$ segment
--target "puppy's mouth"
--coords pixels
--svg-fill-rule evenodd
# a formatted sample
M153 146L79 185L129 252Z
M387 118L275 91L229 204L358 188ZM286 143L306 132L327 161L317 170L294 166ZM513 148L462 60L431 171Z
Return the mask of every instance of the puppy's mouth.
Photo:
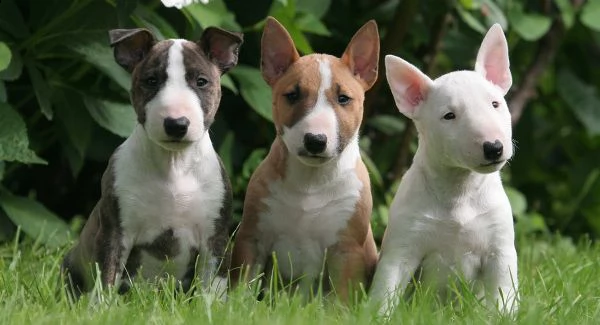
M163 140L159 141L159 145L164 148L168 150L175 151L184 149L191 145L194 141L192 141L184 139L165 139L167 140Z
M507 161L505 160L497 160L484 164L479 165L482 167L484 167L497 166Z
M324 164L330 161L334 157L327 156L323 154L312 154L304 150L300 150L297 154L298 159L303 163L306 165L311 166L319 166Z

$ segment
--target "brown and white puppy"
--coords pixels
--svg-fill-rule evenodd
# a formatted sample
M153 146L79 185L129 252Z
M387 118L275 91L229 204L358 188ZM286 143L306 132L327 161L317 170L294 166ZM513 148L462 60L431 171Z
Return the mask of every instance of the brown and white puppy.
M300 293L309 295L325 270L323 288L328 290L331 284L341 300L347 300L351 290L368 285L377 260L376 248L370 225L372 205L369 176L360 156L358 135L363 113L364 92L370 88L377 77L379 41L376 23L371 20L361 28L352 39L341 58L323 54L314 54L300 57L287 30L274 19L268 17L262 38L262 75L272 88L273 100L273 117L277 135L268 155L252 176L247 189L242 221L236 237L232 265L232 282L249 280L263 272L270 275L271 255L276 257L280 274L287 284L296 281Z
M197 271L202 278L205 287L214 286L221 292L225 287L225 277L217 275L217 268L223 264L231 214L231 189L229 180L212 145L208 130L214 119L221 97L220 76L237 63L238 50L242 42L242 35L215 28L206 28L199 42L176 39L159 41L146 29L123 29L110 31L110 39L116 61L132 75L131 99L139 122L130 136L114 153L102 178L102 195L84 227L78 243L65 257L62 269L75 296L92 289L94 282L94 263L98 264L101 282L105 285L116 285L123 290L127 289L132 278L138 275L151 280L169 274L179 280L183 289L188 290Z

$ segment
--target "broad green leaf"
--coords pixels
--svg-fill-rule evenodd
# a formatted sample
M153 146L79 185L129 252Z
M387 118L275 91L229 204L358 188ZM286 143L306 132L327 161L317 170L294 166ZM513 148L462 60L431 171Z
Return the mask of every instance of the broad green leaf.
M63 152L71 168L72 175L76 178L83 165L87 150L90 144L91 140L93 125L93 121L81 97L78 93L70 91L62 91L57 93L55 97L56 125L59 130L59 139L62 145Z
M242 29L240 25L236 21L235 16L232 12L228 10L225 4L222 0L213 0L208 2L208 4L202 4L198 3L187 6L181 10L195 21L204 29L210 26L215 26L234 31L241 31Z
M12 54L10 49L5 42L0 42L0 71L2 71L6 69L9 65L11 60Z
M528 41L533 41L537 40L547 33L551 25L551 18L538 14L528 14L522 11L522 9L517 6L508 12L508 18L513 29L524 39Z
M504 13L500 7L492 0L482 0L481 9L480 9L485 18L487 25L490 26L496 23L500 24L503 30L507 30L508 26L508 22L506 17Z
M322 18L327 12L331 4L331 0L296 0L296 7L297 11L302 12L309 13L317 18Z
M477 9L481 7L481 0L460 0L459 2L465 9L470 10Z
M521 192L514 188L509 186L505 186L505 191L507 195L511 205L513 215L518 216L522 216L526 212L527 206L527 202L525 196Z
M230 90L235 94L237 95L239 91L238 90L230 76L227 74L221 76L221 86L226 88Z
M0 181L4 178L5 166L5 162L0 160Z
M290 0L285 6L278 2L274 2L270 11L270 15L277 19L286 29L290 35L296 47L301 53L305 54L309 54L313 52L313 50L308 41L302 32L300 28L295 19L296 19L295 2Z
M170 23L161 16L154 10L142 5L138 5L134 12L133 18L135 21L137 17L143 23L138 25L146 27L152 31L158 39L162 39L179 38L179 35L176 30L172 27Z
M234 132L229 131L226 135L220 147L218 152L223 164L225 170L228 175L233 175L233 157L232 159L233 152L233 148L235 136Z
M2 0L0 3L0 29L6 32L16 38L21 39L27 37L29 34L29 30L25 21L24 20L22 15L14 0Z
M554 2L559 9L561 14L561 18L563 23L567 29L571 28L573 26L575 17L575 11L572 4L570 0L554 0Z
M376 115L368 120L367 124L375 128L381 132L387 135L393 135L401 133L405 128L405 123L400 117L391 115Z
M29 142L25 123L19 114L7 103L0 103L0 160L7 161L16 161L24 163L37 163L46 164L46 162L37 156L33 151L29 149Z
M62 150L64 155L67 159L73 178L77 178L80 172L83 167L84 161L84 157L78 151L71 143L64 143L62 146Z
M116 6L117 16L118 18L119 26L124 27L126 26L129 20L130 15L131 15L137 6L137 1L125 0L117 0Z
M44 78L39 70L35 67L33 63L29 63L26 65L29 75L38 104L41 110L44 115L48 120L52 120L53 116L53 112L52 108L51 99L52 92L48 84Z
M31 237L51 247L57 247L68 243L70 234L68 225L57 216L37 201L25 197L21 197L2 191L0 194L0 205L8 217L26 233Z
M378 187L382 187L383 185L383 178L377 167L375 163L367 153L361 150L361 156L364 163L369 173L370 179L373 185L377 186Z
M272 121L272 98L271 89L264 80L260 71L256 68L244 65L240 65L230 71L230 75L236 79L240 84L239 89L241 94L244 99L256 112L267 120Z
M586 84L575 76L573 73L567 70L562 70L558 73L557 80L557 90L559 94L572 110L577 118L585 127L588 133L593 136L600 135L600 99L598 96L596 87Z
M466 24L474 30L480 33L484 34L487 30L485 26L470 12L468 11L460 5L456 5L455 8L456 8L459 15L465 24Z
M0 70L0 80L14 81L20 77L22 73L23 67L23 62L21 56L18 52L12 52L10 62L7 68L3 70Z
M99 125L111 132L122 137L128 137L132 132L136 124L136 115L132 106L128 104L118 103L86 96L84 99L85 106L92 117Z
M541 214L533 212L535 213L526 213L522 215L517 216L516 219L517 221L515 227L517 234L524 235L530 235L536 233L546 233L548 230L544 218Z
M600 0L588 0L585 4L581 10L581 14L580 19L583 24L589 28L596 31L600 31Z
M74 92L69 92L65 91L60 93L56 96L61 98L56 103L60 103L56 108L57 121L64 130L67 137L74 148L79 155L84 156L91 139L92 124L93 122L89 113L86 109L84 102L80 95Z
M125 90L129 91L131 84L131 79L129 74L115 62L112 49L106 44L102 44L98 42L92 42L84 44L75 44L70 46L71 50L83 56L84 60L97 68L108 76Z
M301 31L323 36L330 36L331 34L325 25L315 16L309 13L299 15L295 22Z
M248 158L244 162L242 168L241 176L246 179L249 179L253 173L264 159L267 154L267 150L264 148L259 148L252 151Z

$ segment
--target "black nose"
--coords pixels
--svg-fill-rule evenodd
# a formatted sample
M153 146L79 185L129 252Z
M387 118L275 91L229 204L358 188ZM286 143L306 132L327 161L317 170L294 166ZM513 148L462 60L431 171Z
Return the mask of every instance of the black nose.
M488 141L484 142L483 146L483 150L485 159L492 161L496 161L497 160L502 156L503 150L503 145L499 140L495 140L495 142L493 143Z
M190 121L186 117L174 118L166 117L163 124L164 126L165 132L168 136L176 138L182 138L187 132Z
M304 137L304 146L309 153L313 154L317 154L321 153L325 150L327 142L327 138L325 134L318 134L306 133Z

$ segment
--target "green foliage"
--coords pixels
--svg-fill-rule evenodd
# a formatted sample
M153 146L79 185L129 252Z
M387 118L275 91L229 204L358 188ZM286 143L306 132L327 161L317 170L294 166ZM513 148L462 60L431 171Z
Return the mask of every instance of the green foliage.
M56 247L63 246L69 242L69 228L59 217L34 200L27 198L15 196L4 192L0 192L0 205L8 217L27 234L45 244L51 247Z
M0 160L7 161L16 161L24 163L45 163L45 161L38 157L34 152L29 149L29 143L25 123L16 111L7 103L0 103Z
M236 79L237 79L240 85L240 94L249 105L261 116L270 121L272 121L272 116L271 101L272 97L271 90L264 80L260 71L255 68L243 65L239 65L231 71L231 75Z
M223 99L211 136L233 181L235 220L240 218L247 184L251 174L265 156L275 134L272 122L271 91L260 74L260 36L267 15L273 15L287 28L301 54L322 52L340 55L354 33L367 19L377 19L382 37L382 53L402 56L417 66L426 68L434 77L449 71L472 67L478 45L491 23L500 23L508 36L514 85L508 100L525 86L533 96L526 104L522 117L515 126L516 155L503 174L512 205L519 237L543 236L556 230L572 236L600 235L600 186L598 159L600 155L600 124L598 88L600 81L596 52L599 44L600 1L553 0L549 7L537 1L477 0L444 1L272 0L243 1L211 0L208 4L196 3L181 9L165 8L159 1L99 0L58 1L2 0L0 4L0 175L3 203L0 212L0 227L10 235L13 229L7 225L19 225L28 236L39 238L43 225L58 234L64 234L67 222L75 216L88 215L98 198L101 175L112 152L132 130L136 122L135 114L129 103L130 75L114 61L107 34L110 28L148 27L159 39L178 37L198 40L204 27L215 26L246 33L238 66L222 77ZM372 96L367 99L360 144L362 155L371 177L374 206L372 220L375 237L380 240L387 224L388 208L400 178L416 147L416 139L410 136L409 122L397 112L384 79L384 68L379 69L384 86L370 90ZM550 62L533 82L527 81L529 70L552 39L547 39L557 25L564 30L555 37L559 45ZM395 20L412 4L416 11L406 19L403 31ZM63 242L57 236L43 235L39 240L52 246Z

